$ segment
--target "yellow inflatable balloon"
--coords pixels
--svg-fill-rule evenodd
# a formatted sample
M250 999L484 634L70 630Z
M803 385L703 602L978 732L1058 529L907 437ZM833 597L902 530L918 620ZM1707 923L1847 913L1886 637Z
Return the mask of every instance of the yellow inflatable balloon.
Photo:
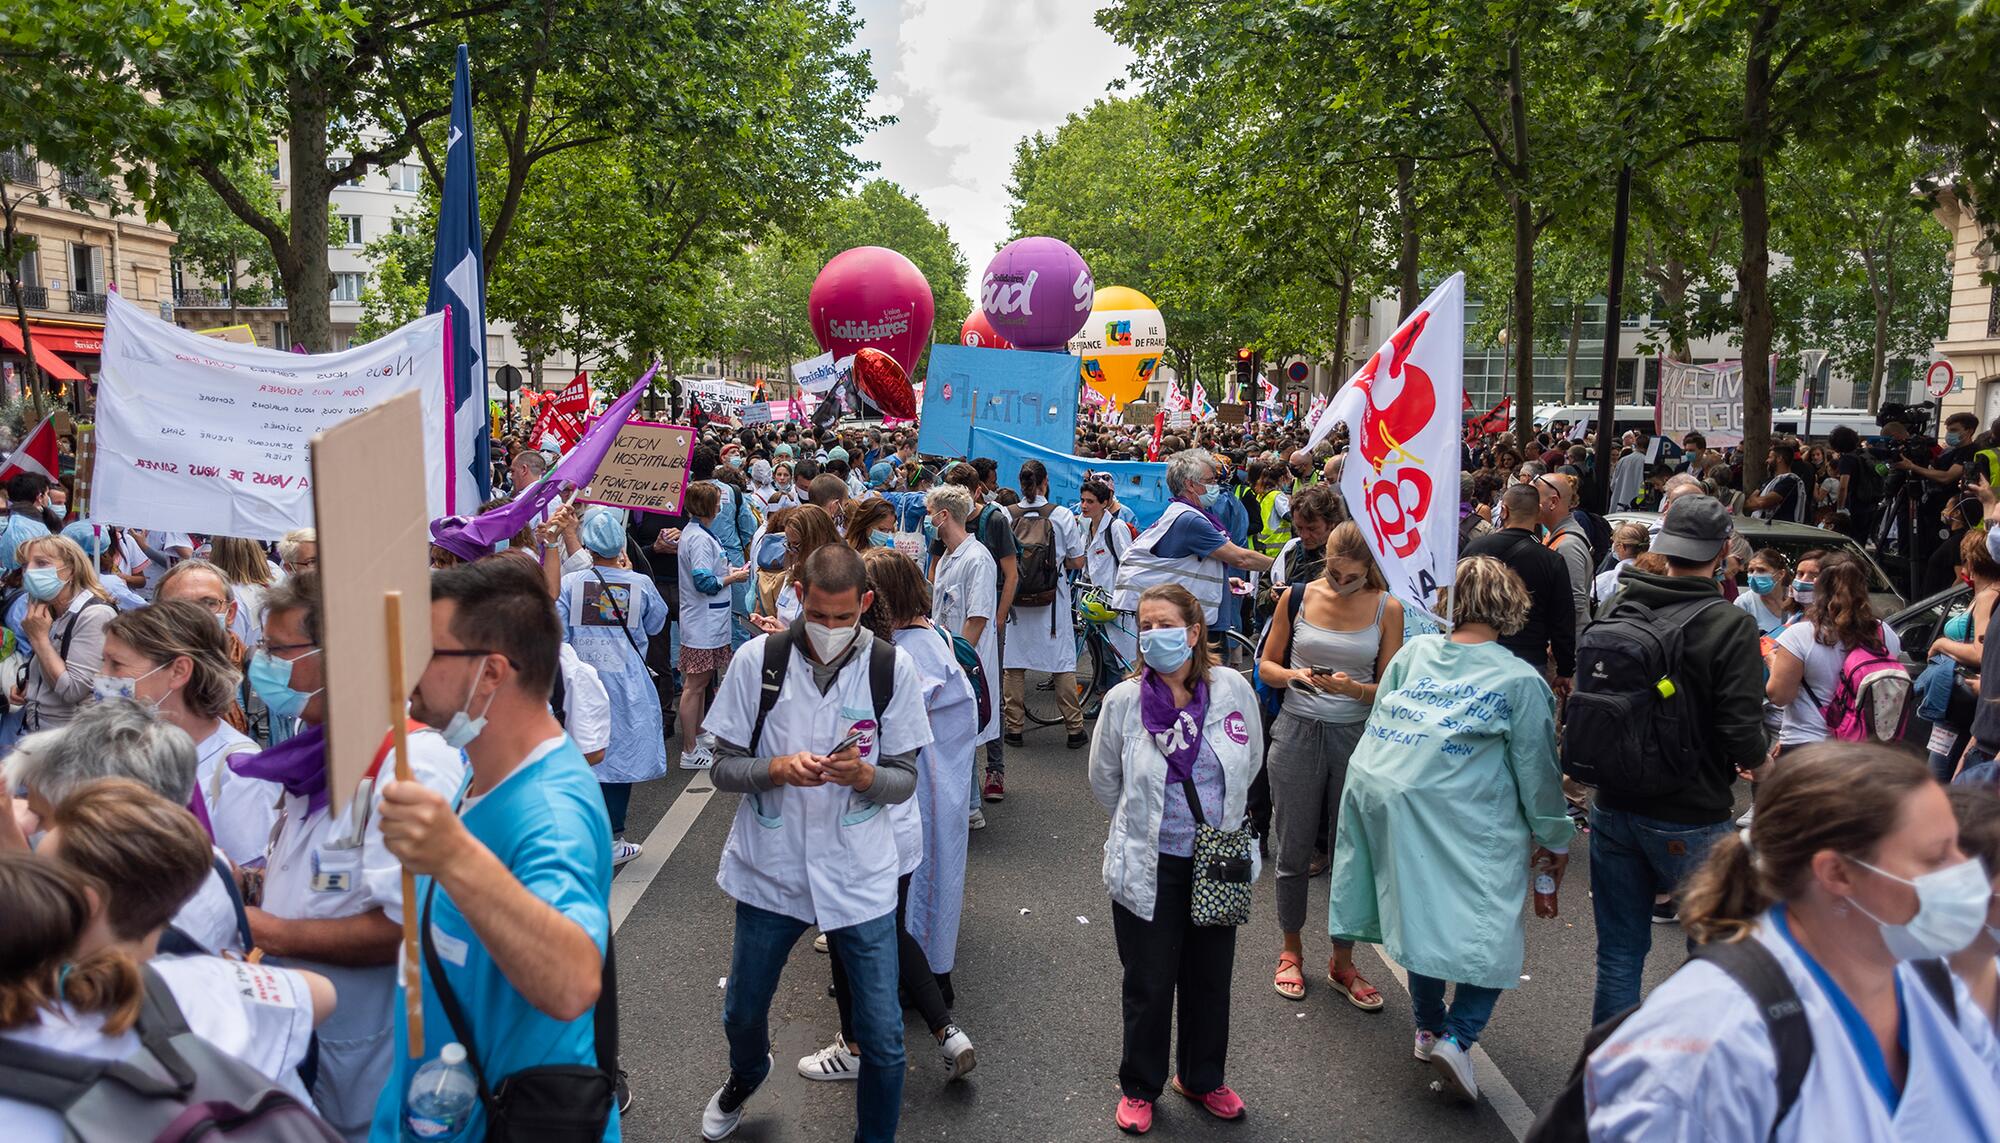
M1136 290L1118 285L1097 289L1091 314L1081 331L1069 343L1070 352L1081 358L1081 376L1092 388L1120 408L1143 395L1145 387L1156 372L1166 348L1166 330L1161 313L1151 300Z

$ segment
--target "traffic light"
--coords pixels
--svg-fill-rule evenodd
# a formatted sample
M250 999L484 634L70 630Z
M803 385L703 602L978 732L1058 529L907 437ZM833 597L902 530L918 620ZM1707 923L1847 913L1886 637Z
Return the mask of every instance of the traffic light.
M1244 400L1255 399L1249 396L1247 387L1254 380L1255 362L1255 351L1248 347L1241 347L1236 352L1234 368L1239 391L1245 394Z

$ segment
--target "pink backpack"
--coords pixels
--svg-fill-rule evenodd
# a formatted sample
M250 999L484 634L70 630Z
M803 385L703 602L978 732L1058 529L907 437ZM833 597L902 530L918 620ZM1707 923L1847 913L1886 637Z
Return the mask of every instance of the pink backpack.
M1819 707L1831 738L1847 741L1897 742L1902 737L1908 718L1913 690L1912 680L1901 661L1884 651L1857 644L1843 660L1832 699Z

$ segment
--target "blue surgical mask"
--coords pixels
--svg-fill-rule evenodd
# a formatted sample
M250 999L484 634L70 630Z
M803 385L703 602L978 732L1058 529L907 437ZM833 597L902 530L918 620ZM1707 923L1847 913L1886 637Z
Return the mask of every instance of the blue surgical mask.
M1964 439L1962 433L1953 431L1946 434L1946 442L1949 446L1956 447L1962 444Z
M1219 499L1221 492L1219 487L1211 485L1199 497L1201 504L1205 507L1212 507Z
M486 712L476 719L469 716L469 708L479 681L479 674L475 672L472 685L468 692L463 708L454 713L440 733L447 745L454 749L462 750L477 738L487 724ZM494 697L489 697L487 708L489 712Z
M1815 599L1815 580L1795 580L1792 586L1792 596L1798 603L1810 605Z
M263 650L258 650L253 655L247 671L248 678L254 691L276 716L296 719L313 696L319 692L301 692L290 686L295 661L278 658ZM314 648L307 655L319 654L319 648Z
M1899 924L1883 922L1850 897L1849 904L1878 925L1889 954L1899 960L1916 960L1945 957L1964 949L1978 936L1986 915L1991 885L1982 863L1974 857L1908 880L1859 859L1851 859L1859 866L1915 889L1918 899L1918 911L1909 921Z
M136 686L139 681L164 669L167 664L163 664L136 677L122 678L99 674L93 679L92 688L93 700L100 702L112 699L136 699Z
M1748 577L1748 585L1753 592L1759 595L1769 594L1776 589L1776 575L1753 573Z
M1144 662L1156 671L1165 672L1175 671L1187 662L1191 655L1192 648L1187 639L1188 627L1161 627L1142 631L1139 635L1139 642Z
M893 548L895 544L893 533L878 531L872 531L869 536L871 546L883 548Z
M61 592L63 585L60 570L55 568L29 568L23 572L23 581L27 592L35 600L46 602L54 600Z

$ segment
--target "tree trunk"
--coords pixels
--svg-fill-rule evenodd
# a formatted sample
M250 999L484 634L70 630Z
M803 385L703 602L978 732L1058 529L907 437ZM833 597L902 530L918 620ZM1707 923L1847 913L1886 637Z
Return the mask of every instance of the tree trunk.
M1610 511L1609 492L1611 471L1614 463L1616 385L1620 351L1618 331L1621 327L1625 264L1627 252L1633 170L1628 162L1620 167L1615 198L1608 276L1605 326L1596 427L1594 478L1590 487L1590 503L1593 510L1601 513Z
M1346 362L1348 351L1349 329L1354 280L1352 273L1344 277L1339 294L1333 364L1333 376L1322 391L1322 386L1314 385L1314 395L1331 395L1347 378Z
M324 104L305 79L295 79L288 101L290 122L288 143L291 171L289 214L289 242L278 258L278 271L287 296L289 337L310 352L329 352L333 344L330 316L330 276L328 267L329 201L332 185L327 168L327 114Z
M1421 301L1419 278L1421 239L1417 214L1415 183L1416 160L1412 158L1398 159L1395 194L1401 241L1398 264L1399 284L1399 324L1410 315Z
M1571 325L1565 369L1564 394L1564 404L1571 404L1576 400L1575 385L1582 320L1581 305L1571 302Z
M42 391L43 379L34 355L33 338L18 272L22 258L18 248L19 238L16 202L6 191L4 178L0 178L0 259L5 259L4 276L14 307L23 345L22 393L38 416L43 405Z
M1532 206L1528 193L1530 174L1524 73L1517 30L1509 45L1509 76L1507 85L1513 150L1509 198L1513 213L1514 241L1514 321L1515 417L1516 437L1524 455L1528 454L1534 434L1533 413L1535 401L1533 291L1534 273L1533 254L1535 231Z
M1769 204L1765 162L1771 147L1770 103L1771 37L1781 13L1778 3L1765 3L1751 28L1746 53L1742 112L1739 127L1736 189L1741 213L1742 248L1738 274L1742 328L1743 448L1745 488L1756 488L1764 483L1771 425L1771 387L1769 359L1773 337L1773 316L1769 296Z

